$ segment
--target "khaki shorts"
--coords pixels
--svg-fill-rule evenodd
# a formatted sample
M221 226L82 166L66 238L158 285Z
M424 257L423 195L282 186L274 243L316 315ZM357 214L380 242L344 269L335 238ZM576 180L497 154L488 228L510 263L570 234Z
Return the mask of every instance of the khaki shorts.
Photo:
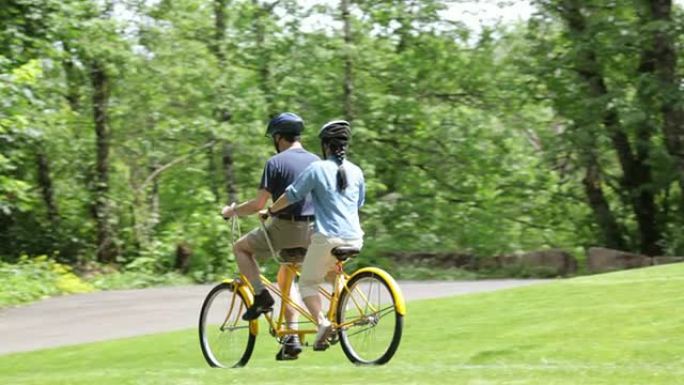
M282 219L276 217L267 222L265 226L272 246L276 253L283 249L296 248L308 248L313 230L313 221L297 221ZM254 257L262 259L272 256L266 239L260 227L257 227L244 236L254 252ZM299 258L287 260L285 262L295 262L300 263L303 259L303 255Z
M303 263L299 282L301 296L304 298L317 295L319 286L324 281L326 274L335 267L337 260L331 253L332 248L344 245L360 248L363 246L363 239L342 239L334 237L328 237L319 233L315 233L312 237L310 245Z

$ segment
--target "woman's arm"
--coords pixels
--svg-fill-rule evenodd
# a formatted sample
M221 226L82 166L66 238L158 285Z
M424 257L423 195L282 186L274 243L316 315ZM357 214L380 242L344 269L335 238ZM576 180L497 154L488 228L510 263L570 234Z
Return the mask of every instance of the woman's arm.
M359 187L359 199L357 203L357 206L359 209L364 205L365 201L365 180L362 174Z
M282 194L274 203L269 209L269 213L274 213L282 210L291 204L288 199L286 194Z
M314 186L315 178L315 171L313 165L309 165L284 192L269 209L270 213L274 213L284 209L291 204L299 201L303 199L310 193Z

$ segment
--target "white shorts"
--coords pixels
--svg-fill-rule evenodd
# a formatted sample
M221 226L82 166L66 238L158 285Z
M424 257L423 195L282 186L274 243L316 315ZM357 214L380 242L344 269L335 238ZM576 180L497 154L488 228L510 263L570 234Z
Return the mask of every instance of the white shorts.
M328 237L319 233L314 233L311 237L311 243L310 243L302 266L299 284L302 298L317 295L319 286L323 283L325 277L329 271L333 270L337 260L331 253L332 249L339 246L349 246L361 248L363 244L363 239L354 239L352 240L333 237Z

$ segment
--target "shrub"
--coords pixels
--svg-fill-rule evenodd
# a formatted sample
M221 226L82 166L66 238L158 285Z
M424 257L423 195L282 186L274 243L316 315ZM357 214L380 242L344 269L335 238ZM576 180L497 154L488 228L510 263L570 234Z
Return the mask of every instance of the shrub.
M61 294L74 293L81 293L93 291L94 287L89 283L84 281L75 274L69 266L63 265L43 255L33 258L23 255L16 264L0 263L0 306L14 305Z

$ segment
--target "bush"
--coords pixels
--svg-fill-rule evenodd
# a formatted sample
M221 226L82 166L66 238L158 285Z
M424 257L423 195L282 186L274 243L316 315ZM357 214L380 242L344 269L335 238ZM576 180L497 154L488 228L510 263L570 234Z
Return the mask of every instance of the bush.
M84 267L84 272L85 280L92 284L95 288L103 290L116 289L132 289L166 285L189 284L193 283L192 279L177 272L173 271L168 271L167 267L160 263L160 258L151 255L147 255L136 258L119 270L115 269L111 266L91 262Z
M23 255L16 264L0 263L0 307L24 303L51 296L62 294L91 292L95 289L90 283L84 281L75 274L70 267L61 264L45 256L40 256L33 258Z
M88 278L88 282L98 289L104 290L113 289L131 289L167 285L189 284L193 283L193 280L176 272L170 272L162 274L156 274L138 271L122 271L124 272L115 271L115 272L104 274L98 274Z

